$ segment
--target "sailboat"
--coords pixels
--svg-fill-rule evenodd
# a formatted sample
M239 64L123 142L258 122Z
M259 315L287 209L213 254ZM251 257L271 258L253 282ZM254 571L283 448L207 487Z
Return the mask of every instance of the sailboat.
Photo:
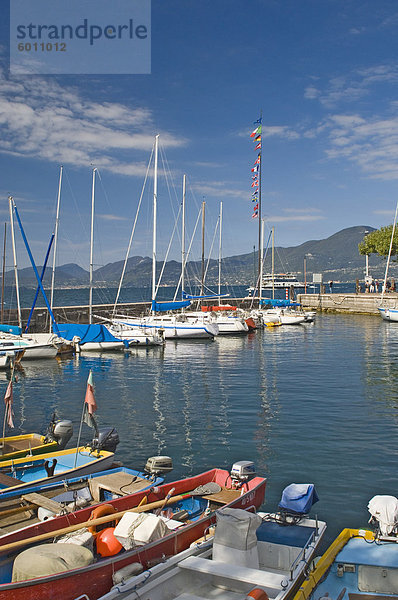
M153 332L157 332L161 331L165 339L213 339L218 333L218 328L216 324L209 322L205 322L197 316L192 319L188 319L186 313L174 314L169 311L185 308L190 305L190 300L163 302L157 302L156 297L157 293L156 282L156 257L157 235L157 203L158 153L159 135L155 135L154 158L154 179L153 202L153 232L152 255L152 294L151 315L140 318L136 318L128 316L115 318L114 323L118 324L122 323L133 327L146 328Z
M397 202L394 219L390 243L385 272L385 274L382 291L380 302L378 309L382 318L387 321L394 322L398 322L398 308L396 300L393 306L386 303L384 297L387 287L387 283L388 273L392 252L395 230L396 232L396 228L398 213L398 202Z
M237 308L230 305L221 305L221 299L223 296L221 293L221 259L222 237L222 202L221 202L218 222L219 230L219 247L218 270L218 294L203 295L205 274L204 263L204 230L202 233L202 278L201 291L202 295L195 296L191 296L183 292L184 299L211 300L218 300L218 304L207 306L202 306L201 312L195 311L190 311L187 315L189 319L200 318L204 318L217 324L219 331L218 335L244 334L249 332L249 328L243 316L237 312ZM202 208L202 226L204 229L204 218L205 204L203 201Z

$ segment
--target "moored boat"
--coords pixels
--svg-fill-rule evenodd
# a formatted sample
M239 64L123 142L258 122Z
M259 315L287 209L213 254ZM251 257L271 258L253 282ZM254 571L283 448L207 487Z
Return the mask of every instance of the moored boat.
M14 489L22 493L27 488L34 484L38 486L42 483L55 482L74 477L82 476L109 468L114 460L114 450L119 440L116 432L112 434L100 432L98 438L94 440L91 446L82 446L66 450L54 451L51 455L41 454L35 456L18 458L0 462L0 499L2 494Z
M0 538L0 550L2 557L0 568L0 595L13 600L36 600L40 598L71 600L84 595L94 600L109 591L112 585L112 574L122 568L134 569L134 563L140 563L143 568L148 568L166 556L171 556L183 550L200 537L215 520L215 510L221 506L249 509L259 507L263 501L266 483L264 478L253 476L253 471L250 467L246 470L247 462L243 461L232 474L222 469L213 469L199 475L163 485L156 489L141 492L107 502L108 514L89 522L92 508L84 508L70 515L59 516ZM95 528L102 523L109 523L123 516L125 512L147 512L156 508L158 515L148 515L151 521L155 520L161 531L157 536L149 527L146 540L138 539L138 527L133 530L131 543L114 547L107 556L106 534L95 532L97 556L89 550L75 544L47 543L43 545L32 545L39 541L49 540L85 526ZM72 566L65 565L65 552L79 554L79 561ZM205 495L206 484L216 484L219 491ZM52 567L41 558L48 552L52 555ZM245 471L250 472L253 478L249 479ZM159 517L165 527L159 525ZM243 475L239 480L237 471ZM116 537L116 528L111 533ZM25 571L24 564L30 572Z
M277 513L253 513L233 508L224 508L218 511L214 537L198 541L185 551L148 571L116 585L101 600L133 599L138 597L142 600L205 600L211 598L230 600L249 598L282 600L288 597L297 586L318 547L326 528L325 522L309 518L302 512L289 513L285 509ZM306 501L311 505L314 488L312 484L304 484ZM293 484L295 491L299 487Z
M4 493L0 496L0 517L1 525L0 536L16 530L61 514L71 513L86 506L90 506L116 498L161 485L165 481L160 475L170 472L172 468L171 458L162 456L149 458L143 471L139 471L122 466L109 469L88 475L65 479L58 482L43 483L25 488L21 494L16 488Z
M71 421L67 420L55 420L54 416L45 435L34 433L24 434L0 438L0 462L13 459L34 455L51 453L64 448L72 436L73 432L73 426Z
M392 496L375 496L369 503L368 508L372 516L372 521L376 523L376 533L365 529L346 528L338 536L317 563L315 568L304 582L295 596L293 600L312 600L326 597L335 598L339 600L384 600L396 598L398 587L397 583L398 565L398 499Z

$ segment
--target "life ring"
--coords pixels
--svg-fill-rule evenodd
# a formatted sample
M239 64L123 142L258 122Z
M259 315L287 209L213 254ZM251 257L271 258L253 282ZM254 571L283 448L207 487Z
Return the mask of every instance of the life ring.
M108 504L103 504L93 509L88 520L92 520L118 512L112 505ZM96 524L88 527L88 531L94 536L98 533ZM114 528L119 520L116 520L112 522ZM110 527L110 522L103 524L107 527Z
M269 596L268 595L263 589L259 588L254 588L247 594L246 598L249 600L269 600Z

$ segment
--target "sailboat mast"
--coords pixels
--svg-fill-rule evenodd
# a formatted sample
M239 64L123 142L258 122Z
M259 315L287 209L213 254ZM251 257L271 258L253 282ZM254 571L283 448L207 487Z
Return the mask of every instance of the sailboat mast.
M205 257L204 253L205 235L205 203L203 200L202 205L202 250L201 267L202 265L201 272L201 290L200 295L204 295L204 287L205 265Z
M157 240L156 236L157 218L157 192L158 184L157 180L158 176L158 147L159 135L155 135L155 145L154 168L154 177L153 200L153 236L152 259L152 304L155 300L156 292L156 248Z
M272 227L272 263L271 267L272 277L272 297L274 300L275 294L275 290L274 271L274 227Z
M182 223L181 246L182 257L181 261L182 263L181 266L181 287L182 301L183 299L183 293L185 289L185 261L186 257L185 256L185 211L186 189L186 176L184 173L183 177L182 200Z
M63 172L63 165L60 168L59 182L57 200L56 215L54 235L53 263L52 266L51 292L50 297L50 306L52 310L53 308L55 278L56 257L59 222L60 200L61 194L62 178ZM50 333L52 328L52 323L50 320Z
M92 322L92 308L93 286L93 258L94 236L94 207L95 193L95 178L97 169L94 167L92 175L92 183L91 206L91 217L90 240L90 256L89 279L89 324L93 323Z
M13 199L10 195L8 199L9 201L9 206L10 218L11 230L12 244L13 254L14 268L16 291L17 308L18 320L18 324L22 329L22 323L19 290L18 271L16 254L15 239L14 225L13 212Z
M2 281L1 302L1 323L4 323L4 299L5 277L5 267L6 245L6 241L7 225L8 224L4 223L4 238L3 249L2 270Z
M259 279L259 305L260 307L260 302L262 298L263 284L263 271L264 249L264 227L265 223L263 219L261 221L261 243L260 247L261 261Z
M223 208L223 204L221 200L220 204L219 223L219 247L218 270L218 293L219 297L218 301L219 305L221 301L221 272L222 250L222 224Z

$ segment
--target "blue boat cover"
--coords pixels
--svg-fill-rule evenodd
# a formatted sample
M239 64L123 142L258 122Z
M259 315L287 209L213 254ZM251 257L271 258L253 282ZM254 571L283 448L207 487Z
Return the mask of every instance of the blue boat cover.
M319 499L319 498L316 492L314 484L298 484L292 483L283 490L281 500L279 504L280 508L289 512L300 514L307 514L311 508Z
M11 334L20 336L22 333L22 328L17 326L13 326L5 324L0 324L0 332L3 333L9 333Z
M106 327L104 324L71 324L58 324L59 331L59 335L66 340L71 341L76 337L80 338L80 343L82 344L91 342L108 342L123 341L113 336ZM128 347L127 341L126 343Z
M188 299L187 301L182 301L166 302L158 303L155 301L152 302L152 311L157 312L165 312L171 310L175 310L183 308L190 306L191 303Z
M266 298L260 300L260 305L264 306L265 305L275 306L278 307L299 306L300 306L300 303L290 302L289 300L285 300L271 299Z

